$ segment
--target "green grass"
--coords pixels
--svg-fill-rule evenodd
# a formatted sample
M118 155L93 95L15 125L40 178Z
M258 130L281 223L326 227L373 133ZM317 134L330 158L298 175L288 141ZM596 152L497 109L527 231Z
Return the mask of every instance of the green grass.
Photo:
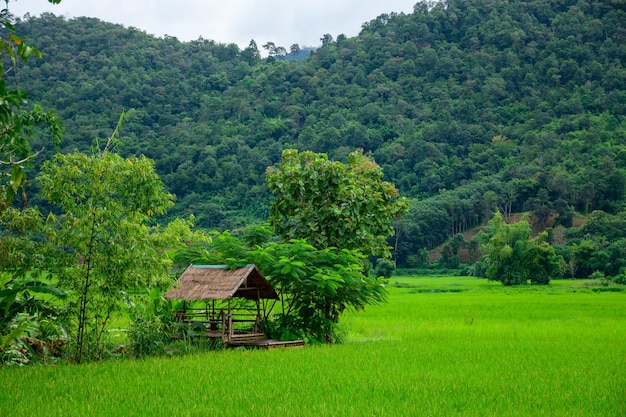
M337 346L311 346L301 350L246 351L223 351L179 357L66 366L41 366L0 369L0 416L358 416L626 416L626 292L593 292L593 285L577 281L557 281L548 287L505 288L498 284L471 278L446 277L442 278L392 278L389 303L345 316L347 343Z

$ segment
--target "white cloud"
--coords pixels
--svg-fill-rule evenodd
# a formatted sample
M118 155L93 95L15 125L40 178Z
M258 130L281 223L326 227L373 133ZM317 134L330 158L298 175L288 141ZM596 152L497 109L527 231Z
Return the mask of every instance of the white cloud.
M171 35L183 41L195 40L201 37L223 43L235 43L244 48L252 38L260 45L270 40L286 48L295 43L312 46L320 44L320 38L328 32L334 37L342 33L349 37L358 35L362 24L371 20L384 13L395 12L411 13L416 0L377 0L373 1L345 0L294 1L284 0L267 0L262 2L251 0L189 0L182 2L159 0L62 0L59 5L53 5L44 0L10 0L9 10L18 17L28 13L37 17L44 11L67 17L86 16L134 27L156 36Z

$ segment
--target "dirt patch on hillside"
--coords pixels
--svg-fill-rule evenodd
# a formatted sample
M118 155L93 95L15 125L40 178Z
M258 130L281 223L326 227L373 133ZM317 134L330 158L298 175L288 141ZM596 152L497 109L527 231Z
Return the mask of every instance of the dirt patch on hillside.
M429 256L430 262L436 262L441 259L442 255L443 244L437 247L432 249L428 252ZM508 220L507 223L516 223L522 220L526 216L526 221L531 221L528 217L530 213L528 212L523 212L519 213L513 213ZM463 233L465 241L469 241L486 226L481 224L480 226L470 229ZM579 228L585 223L585 216L578 213L576 213L573 220L573 227ZM460 261L466 263L469 259L469 252L465 249L459 249L459 255ZM535 235L539 232L533 230L533 235ZM475 255L480 256L480 253Z

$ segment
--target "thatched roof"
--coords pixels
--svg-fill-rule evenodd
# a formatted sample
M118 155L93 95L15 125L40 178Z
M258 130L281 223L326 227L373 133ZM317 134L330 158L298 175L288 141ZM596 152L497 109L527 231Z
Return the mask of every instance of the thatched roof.
M169 299L182 299L186 301L214 299L228 299L232 297L240 297L252 300L262 299L278 299L278 295L270 284L263 276L254 265L235 269L228 269L222 265L190 265L187 269L179 278L176 285L164 295Z

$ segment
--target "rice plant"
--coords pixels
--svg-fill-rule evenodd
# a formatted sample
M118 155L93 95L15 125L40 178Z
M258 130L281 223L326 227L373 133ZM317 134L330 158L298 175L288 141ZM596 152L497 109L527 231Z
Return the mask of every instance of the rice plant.
M0 415L5 416L245 416L537 416L626 416L626 292L596 292L577 281L558 281L547 287L507 288L479 279L450 277L391 279L389 303L346 316L347 341L342 345L273 350L227 350L167 358L150 358L83 365L45 366L0 369Z

